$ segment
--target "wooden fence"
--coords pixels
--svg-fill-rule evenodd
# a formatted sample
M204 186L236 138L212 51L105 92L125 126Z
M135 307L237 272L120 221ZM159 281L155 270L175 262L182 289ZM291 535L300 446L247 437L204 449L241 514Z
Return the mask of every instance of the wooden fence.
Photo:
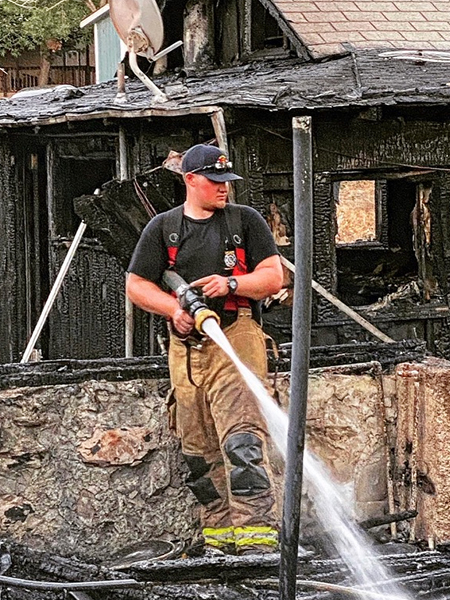
M21 89L37 87L40 71L39 67L24 67L20 68L2 68L0 71L0 93L4 95L9 95ZM92 66L53 66L50 70L48 85L52 85L69 84L78 87L95 83L95 68Z

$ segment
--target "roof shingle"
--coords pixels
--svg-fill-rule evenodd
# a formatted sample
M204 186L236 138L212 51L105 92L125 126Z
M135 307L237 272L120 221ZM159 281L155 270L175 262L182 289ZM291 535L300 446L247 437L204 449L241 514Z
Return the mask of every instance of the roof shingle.
M371 49L375 48L427 50L450 51L450 2L423 0L317 0L313 3L302 0L271 0L282 16L290 25L294 34L307 49L312 57L318 59L347 52L349 44L356 49Z

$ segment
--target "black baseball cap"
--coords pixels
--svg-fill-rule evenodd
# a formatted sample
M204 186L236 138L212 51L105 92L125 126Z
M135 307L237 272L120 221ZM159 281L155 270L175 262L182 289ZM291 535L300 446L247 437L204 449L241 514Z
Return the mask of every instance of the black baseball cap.
M219 148L204 144L199 144L190 148L185 154L182 161L182 169L183 173L198 173L215 182L221 182L244 179L232 172L232 164L224 152Z

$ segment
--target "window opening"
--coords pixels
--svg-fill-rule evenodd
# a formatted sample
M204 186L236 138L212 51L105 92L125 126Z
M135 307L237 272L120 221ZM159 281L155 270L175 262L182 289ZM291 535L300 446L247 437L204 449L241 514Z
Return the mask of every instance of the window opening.
M277 22L275 18L271 16L267 9L263 6L259 0L251 0L250 9L250 23L251 31L249 52L253 52L259 50L279 48L287 48L288 42Z
M335 240L337 244L348 244L366 242L373 242L379 240L379 223L377 193L377 186L375 180L361 180L353 181L352 180L336 182L335 187L336 211L337 230Z
M417 191L417 184L406 179L378 180L346 180L335 182L333 188L336 210L337 231L335 236L338 296L347 304L355 306L370 305L396 291L409 282L416 281L418 276L418 266L413 245L414 235L411 218L416 201Z

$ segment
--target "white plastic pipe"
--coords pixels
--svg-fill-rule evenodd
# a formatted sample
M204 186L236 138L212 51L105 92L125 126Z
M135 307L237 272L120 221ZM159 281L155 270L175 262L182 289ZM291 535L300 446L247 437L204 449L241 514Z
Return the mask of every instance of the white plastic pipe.
M125 293L125 358L133 357L134 316L134 307L131 301ZM127 151L126 132L124 127L120 125L119 130L119 173L120 181L126 180L129 176Z
M83 220L80 224L72 242L56 279L31 337L20 362L24 363L28 362L36 342L39 337L46 320L55 300L72 261L74 255L79 245L87 225Z

